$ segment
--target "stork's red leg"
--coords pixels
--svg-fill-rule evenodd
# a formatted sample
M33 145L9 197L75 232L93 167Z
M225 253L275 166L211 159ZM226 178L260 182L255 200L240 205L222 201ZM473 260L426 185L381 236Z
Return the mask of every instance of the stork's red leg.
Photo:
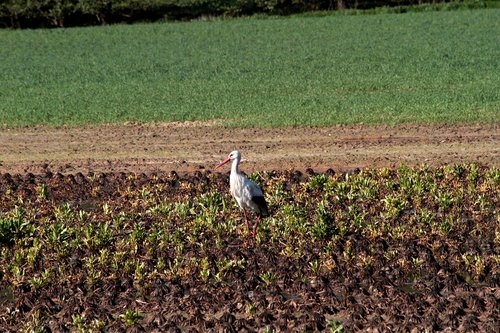
M256 238L256 233L258 226L260 223L260 216L259 218L258 216L257 221L253 229L253 238Z
M245 218L245 222L247 229L249 235L250 233L250 231L248 219L248 215L245 209L243 207L243 210Z

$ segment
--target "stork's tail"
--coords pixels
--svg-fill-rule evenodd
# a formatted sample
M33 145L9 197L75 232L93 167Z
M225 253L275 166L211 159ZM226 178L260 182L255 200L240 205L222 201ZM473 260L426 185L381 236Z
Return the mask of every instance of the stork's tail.
M258 206L259 210L258 214L259 214L260 217L268 217L269 215L268 207L264 197L262 196L254 196L256 197L252 197L252 201Z

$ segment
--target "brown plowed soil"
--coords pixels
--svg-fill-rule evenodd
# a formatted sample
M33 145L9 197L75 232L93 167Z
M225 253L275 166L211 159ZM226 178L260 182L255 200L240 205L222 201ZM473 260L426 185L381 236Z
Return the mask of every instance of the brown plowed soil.
M427 164L431 166L451 163L472 161L492 165L500 165L500 127L498 123L473 125L410 125L388 126L344 126L320 128L308 127L277 129L254 128L250 129L227 128L211 123L170 123L150 125L112 125L72 128L51 128L43 127L0 130L0 172L41 174L48 170L61 173L90 172L155 172L175 170L179 173L211 168L230 151L237 149L241 151L245 162L241 167L246 171L304 169L311 168L320 172L327 169L342 170L366 167L391 167L403 163L409 165Z
M202 171L180 177L171 173L140 174L112 173L62 175L48 172L44 175L0 175L0 211L12 217L14 208L22 205L18 211L35 212L37 221L27 220L16 229L0 229L0 332L318 332L499 332L500 295L498 257L498 235L494 206L498 207L498 197L485 179L484 167L480 172L477 188L482 194L463 192L461 205L444 210L422 200L425 209L435 209L436 226L445 223L444 216L458 214L451 231L447 234L432 232L429 224L414 225L409 218L416 205L388 225L389 229L408 224L409 231L399 236L379 235L351 228L341 234L335 221L330 221L333 242L292 234L286 238L279 236L274 240L270 226L263 225L258 240L248 240L238 229L243 230L245 224L239 223L227 230L205 227L193 233L202 212L198 203L193 207L196 211L183 218L167 212L151 213L158 203L195 200L205 193L222 190L227 196L228 175ZM277 181L287 183L282 199L307 211L307 228L318 220L318 204L325 199L325 191L311 190L301 194L302 185L314 177L296 172L268 172L267 191ZM442 167L425 171L446 184L445 189L454 190L471 186L468 171L463 170L445 181ZM385 210L378 195L361 209L367 221L378 220ZM218 214L212 226L222 226L239 214L234 206L229 212ZM329 211L348 211L347 204L331 198ZM73 212L84 211L83 217L60 217L66 202ZM110 215L103 210L103 202L115 216L107 229L109 237L103 238L102 226L109 222ZM21 262L26 279L16 278L11 265ZM141 314L134 323L127 323L124 316L131 308ZM25 262L35 246L35 238L40 240L38 254L32 264ZM48 280L38 287L33 281L49 271ZM210 275L203 279L201 259L208 265ZM272 227L277 233L284 223L278 212L276 227ZM8 242L10 232L22 237L22 241ZM47 184L46 198L40 197L40 184ZM135 263L142 263L145 274L138 275ZM412 231L420 227L426 233L417 238ZM384 179L399 186L398 177ZM479 210L474 202L479 201L487 208ZM321 263L320 269L314 271L313 262ZM373 172L370 179L382 180ZM144 188L157 192L144 194ZM170 242L167 234L179 241ZM270 209L276 213L278 207L271 205ZM159 269L160 259L166 264Z

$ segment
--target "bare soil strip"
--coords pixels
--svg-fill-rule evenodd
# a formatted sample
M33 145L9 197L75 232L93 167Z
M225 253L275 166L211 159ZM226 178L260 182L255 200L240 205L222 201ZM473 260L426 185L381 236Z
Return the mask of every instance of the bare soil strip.
M343 171L355 168L376 167L393 167L403 163L407 165L435 165L464 162L475 162L488 165L500 165L500 123L485 124L419 125L378 126L345 126L318 128L306 127L273 129L267 128L225 128L215 123L168 123L164 124L137 124L52 128L45 127L10 129L0 129L0 173L43 173L48 170L61 173L90 172L153 172L174 170L181 173L211 168L229 152L236 149L240 150L245 161L241 167L246 171L304 169L311 168L318 172L329 168Z

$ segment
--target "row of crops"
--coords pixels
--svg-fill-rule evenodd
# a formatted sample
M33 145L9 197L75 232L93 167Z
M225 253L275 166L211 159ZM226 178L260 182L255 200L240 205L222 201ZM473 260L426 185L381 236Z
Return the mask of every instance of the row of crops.
M138 174L12 175L0 175L0 307L0 329L4 331L121 330L211 329L304 330L330 329L339 331L371 328L394 329L453 329L495 331L498 326L496 289L499 275L499 227L500 169L472 164L456 164L438 167L364 169L348 173L255 172L249 176L263 187L272 214L260 224L255 241L249 238L239 210L228 192L228 174L214 174L207 171L180 177L174 173Z

